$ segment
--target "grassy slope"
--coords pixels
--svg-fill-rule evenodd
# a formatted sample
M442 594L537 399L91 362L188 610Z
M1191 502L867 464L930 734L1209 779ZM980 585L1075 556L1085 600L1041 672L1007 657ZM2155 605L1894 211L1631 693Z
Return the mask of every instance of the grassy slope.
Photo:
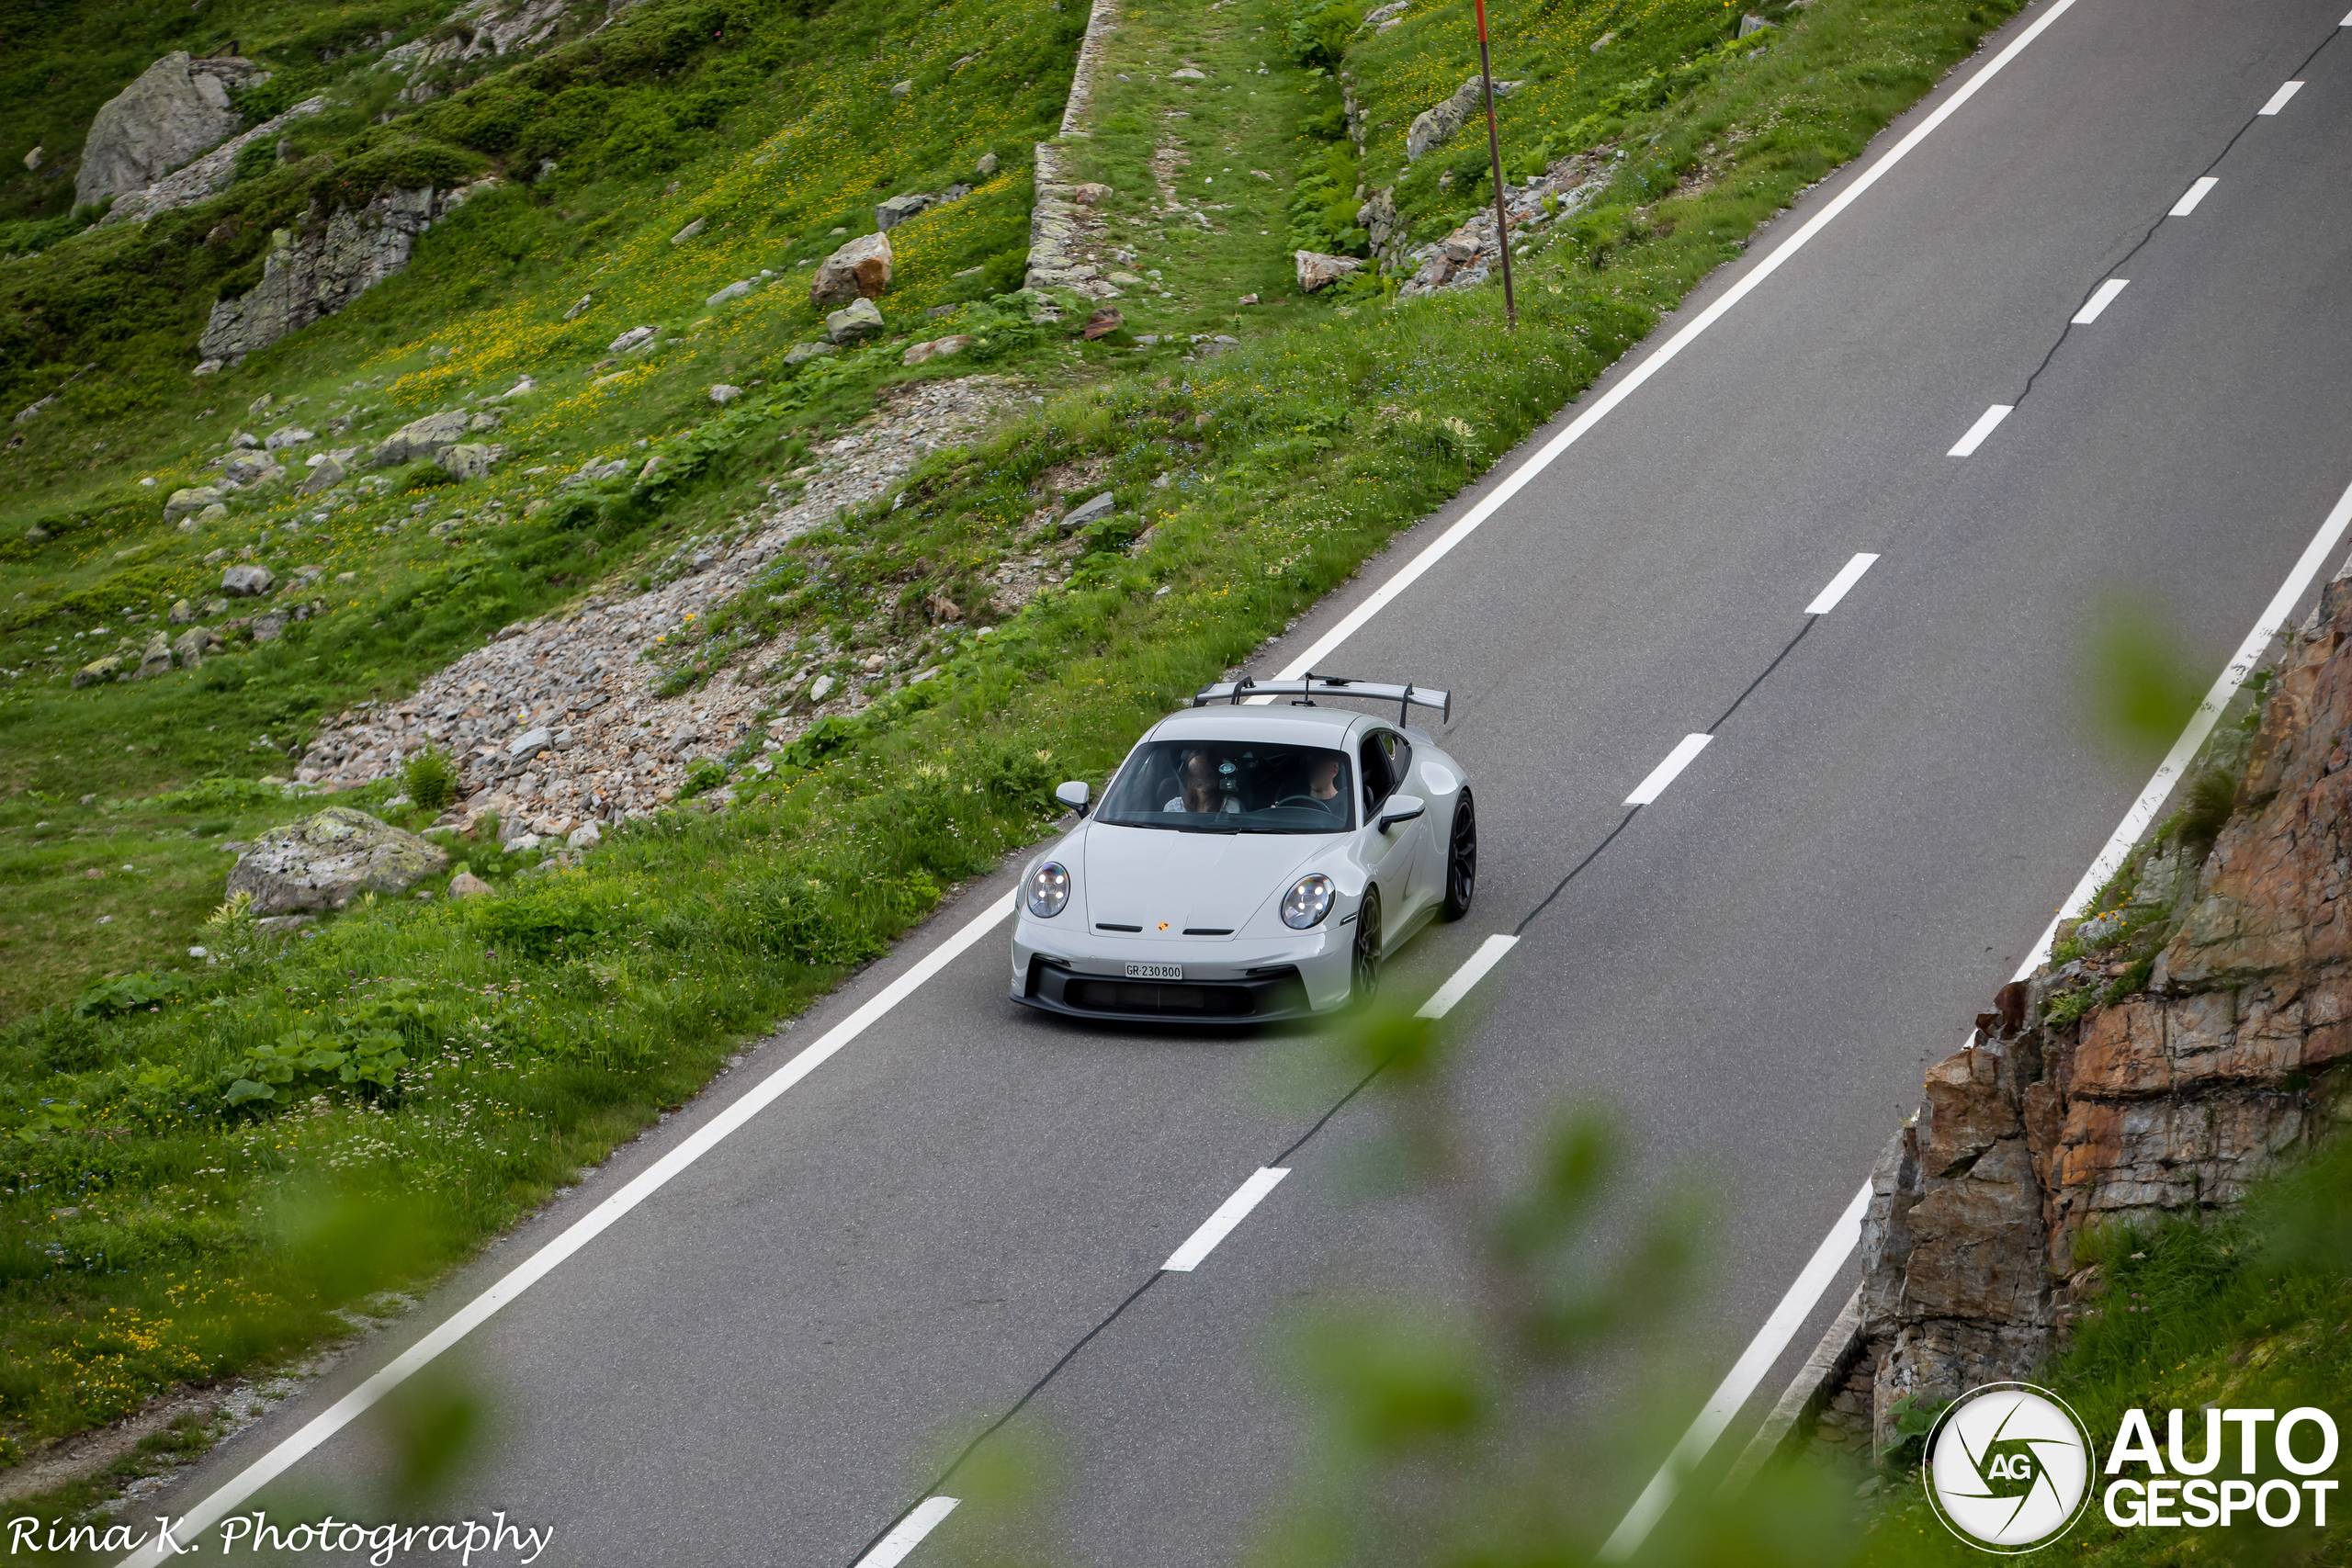
M306 1339L334 1300L460 1255L707 1075L729 1045L810 996L927 909L939 890L1035 836L1050 781L1106 767L1139 726L1250 649L1589 382L1753 227L1910 103L1992 20L1951 0L1894 5L1824 0L1764 52L1691 73L1682 96L1646 111L1623 190L1529 272L1520 333L1505 332L1491 290L1385 310L1317 302L1206 365L1111 346L1024 340L1019 318L968 304L1028 366L1069 364L1080 386L1018 432L919 470L903 505L812 537L688 654L683 677L740 639L866 621L901 592L1015 551L1040 474L1058 462L1102 462L1130 521L1091 540L1076 578L951 660L944 677L876 705L723 818L688 812L632 829L582 870L514 886L495 902L358 909L266 965L200 971L187 998L107 1020L50 1010L0 1032L0 1130L14 1154L0 1201L0 1404L11 1432L33 1438L109 1418L174 1379L212 1376ZM226 413L256 390L376 407L376 426L527 367L550 387L542 412L508 426L525 454L577 457L683 423L707 380L768 367L809 318L779 289L693 331L701 293L823 230L845 177L821 165L760 164L711 151L701 197L610 194L604 230L518 191L434 236L409 276L202 394ZM69 816L80 793L128 794L245 761L255 738L367 691L391 689L489 627L570 592L584 538L633 560L670 531L718 525L770 469L776 423L853 411L884 370L854 366L768 389L764 406L675 437L707 464L689 489L618 491L476 536L447 559L366 504L332 515L325 565L364 570L350 604L282 645L170 680L70 694L49 682L17 686L1 713L13 776L0 813L10 865L25 865L32 820L177 836L229 813L157 804ZM369 1275L317 1278L271 1215L307 1175L331 1173L361 1188L424 1195L416 1247ZM415 1060L395 1093L356 1096L326 1074L288 1085L279 1108L227 1112L220 1089L271 1047L358 1046L390 1032ZM153 516L98 518L10 573L86 584L119 571L111 552L157 539ZM621 322L657 319L688 332L616 401L584 391L585 367ZM881 143L813 133L808 101L779 143L849 160ZM589 333L554 320L597 267L613 314ZM949 25L987 25L977 1L931 13L933 73L961 53ZM162 538L147 605L197 580L175 536ZM698 260L664 238L692 214L709 214L721 254ZM401 324L421 319L458 356L429 364ZM523 234L514 284L474 265ZM1703 191L1651 203L1717 148ZM1227 137L1298 135L1264 110ZM524 500L520 458L488 485ZM59 479L94 495L128 473ZM1148 519L1159 531L1133 554L1125 534ZM57 632L17 640L11 667ZM772 241L749 231L773 202Z

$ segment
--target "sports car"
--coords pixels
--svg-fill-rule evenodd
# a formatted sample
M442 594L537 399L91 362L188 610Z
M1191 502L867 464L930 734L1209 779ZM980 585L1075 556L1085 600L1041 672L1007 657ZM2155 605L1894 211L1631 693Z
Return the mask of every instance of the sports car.
M1262 1021L1331 1011L1375 994L1382 962L1431 918L1461 919L1475 896L1477 848L1474 803L1463 767L1405 717L1417 705L1451 716L1447 693L1310 674L1302 680L1212 684L1140 739L1094 802L1085 782L1064 783L1055 793L1081 820L1023 869L1012 950L1012 998L1042 1010L1098 1020ZM1337 697L1396 703L1397 718L1329 704Z

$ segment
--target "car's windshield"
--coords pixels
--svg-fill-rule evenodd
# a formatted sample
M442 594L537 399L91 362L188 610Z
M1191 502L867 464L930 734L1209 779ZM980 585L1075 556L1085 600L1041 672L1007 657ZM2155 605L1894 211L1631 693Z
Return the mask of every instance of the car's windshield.
M1348 759L1342 751L1305 746L1230 741L1155 741L1138 749L1121 772L1096 813L1098 820L1114 825L1219 833L1333 833L1351 827L1351 775Z

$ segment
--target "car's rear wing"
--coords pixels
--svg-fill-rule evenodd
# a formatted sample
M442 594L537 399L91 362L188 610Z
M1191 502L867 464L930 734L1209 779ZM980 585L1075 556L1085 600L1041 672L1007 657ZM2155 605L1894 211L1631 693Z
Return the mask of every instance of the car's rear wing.
M1252 698L1289 696L1296 699L1295 705L1313 705L1316 695L1343 696L1399 703L1399 723L1405 723L1410 705L1438 709L1443 720L1450 723L1450 694L1442 690L1314 674L1311 671L1301 678L1256 681L1247 675L1237 681L1214 683L1200 690L1191 700L1194 708L1223 701L1237 705Z

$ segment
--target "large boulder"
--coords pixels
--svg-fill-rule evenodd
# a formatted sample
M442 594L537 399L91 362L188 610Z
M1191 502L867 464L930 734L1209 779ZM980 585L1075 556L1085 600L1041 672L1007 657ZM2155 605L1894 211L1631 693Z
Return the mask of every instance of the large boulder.
M895 196L876 205L875 214L878 231L887 231L929 209L939 201L939 197L932 193L917 192Z
M830 313L827 317L827 330L830 340L836 344L853 343L878 335L885 330L884 318L870 299L857 299L845 308Z
M1354 272L1363 265L1361 259L1300 250L1294 253L1299 289L1304 293L1313 293Z
M166 502L164 515L165 523L175 522L184 516L195 515L221 502L221 492L213 487L188 487L175 491Z
M464 410L449 410L424 416L395 431L376 447L370 461L377 467L396 466L436 456L443 451L460 443L467 433L469 415Z
M816 267L810 286L810 303L817 309L843 305L856 299L876 299L889 288L894 256L887 234L878 231L849 241Z
M311 910L339 909L365 892L397 894L447 867L448 855L431 841L350 807L333 807L265 833L236 863L227 877L227 895L251 894L255 916L274 916Z
M241 130L243 121L230 101L229 88L266 81L268 74L250 61L233 57L193 61L186 51L175 51L162 58L97 111L86 138L75 185L75 205L90 205L147 186Z
M275 585L275 575L267 569L258 565L243 564L229 567L224 570L221 586L223 592L231 597L259 597L270 592Z
M308 476L298 488L300 493L306 495L321 493L341 483L347 476L344 467L333 457L329 457L311 468Z

